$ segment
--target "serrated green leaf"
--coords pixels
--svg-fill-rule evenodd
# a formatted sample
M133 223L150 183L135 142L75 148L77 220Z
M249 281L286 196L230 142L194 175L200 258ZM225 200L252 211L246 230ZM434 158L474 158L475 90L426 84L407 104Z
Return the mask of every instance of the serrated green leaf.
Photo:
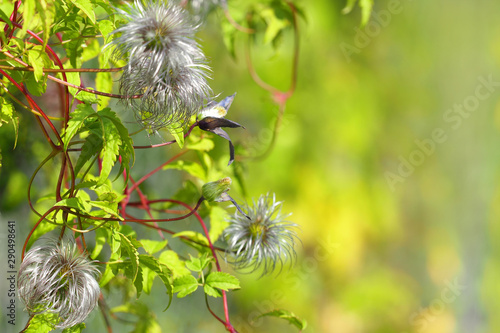
M164 264L172 273L174 278L189 274L191 273L185 266L184 261L180 260L177 253L168 249L167 251L163 251L160 255L158 259L160 263Z
M163 167L163 170L172 169L185 171L191 175L204 181L205 181L206 177L206 173L205 171L199 163L181 160L178 160L174 162L169 164L168 164Z
M135 281L138 275L139 267L139 254L137 250L138 250L133 241L123 234L119 233L121 240L121 247L123 248L130 259L133 271L132 274L132 281ZM141 285L142 287L142 282Z
M200 257L196 258L190 255L191 259L190 260L185 262L187 268L191 270L196 272L200 272L204 270L210 262L211 262L212 258L208 256L208 253L203 253Z
M104 117L100 117L102 122L103 130L103 148L101 151L100 155L102 163L101 164L101 171L98 182L98 185L102 184L106 181L109 176L114 165L117 160L122 142L120 136L117 129L114 125L112 121Z
M215 242L220 236L229 224L227 221L229 214L222 208L218 206L212 206L209 215L210 219L210 225L209 236L212 242Z
M84 104L79 104L75 110L70 115L70 119L69 121L62 139L64 143L64 149L67 150L68 145L73 137L80 131L85 124L84 120L92 116L96 116L94 109L90 105Z
M157 275L164 281L165 277L169 283L166 284L167 292L170 296L172 294L171 289L172 289L171 284L168 277L166 273L168 270L166 266L162 266L159 261L155 258L149 255L144 255L140 254L139 257L139 263L142 268L143 278L143 290L148 294L150 293L154 279ZM162 269L165 268L165 271Z
M222 291L218 289L214 288L211 286L207 284L206 284L202 287L204 288L204 292L209 296L217 298L222 296Z
M70 0L73 4L81 10L92 22L92 23L96 24L96 20L94 12L94 8L90 0Z
M167 244L168 244L168 240L157 241L146 239L142 239L140 242L147 253L152 254L164 249Z
M125 270L125 275L129 278L133 279L133 283L136 290L137 298L139 298L140 297L143 290L144 280L143 270L141 266L137 265L137 272L135 269L132 265L127 265L127 267Z
M101 135L97 135L93 133L86 137L76 164L74 168L74 171L77 176L81 169L92 157L97 155L101 151L103 147L103 141ZM95 182L91 182L88 187L93 186L97 184L97 179ZM84 186L84 183L80 183L79 185Z
M236 289L240 289L240 284L239 280L235 277L227 273L223 272L219 272L211 272L206 278L205 283L214 288L217 288L223 290Z
M286 310L277 309L266 313L264 313L257 317L258 318L266 316L269 316L276 317L284 319L296 327L300 330L302 330L306 329L307 325L306 321L301 319L291 312Z
M120 168L115 179L119 177L125 171L126 175L125 179L129 180L128 179L128 175L131 167L134 163L135 159L135 151L133 147L133 142L126 128L122 123L119 117L113 112L108 108L106 108L98 112L103 118L107 119L113 123L115 129L118 134L118 138L113 136L115 140L119 140L121 144L119 146L119 154L122 160L120 166Z
M190 273L189 275L185 275L178 278L174 280L173 287L174 285L173 289L174 293L178 293L176 297L180 298L184 297L196 291L199 285L197 280Z
M27 329L22 332L29 333L46 333L50 332L55 329L55 325L59 322L59 316L56 314L45 312L47 313L38 314L34 316L31 320Z

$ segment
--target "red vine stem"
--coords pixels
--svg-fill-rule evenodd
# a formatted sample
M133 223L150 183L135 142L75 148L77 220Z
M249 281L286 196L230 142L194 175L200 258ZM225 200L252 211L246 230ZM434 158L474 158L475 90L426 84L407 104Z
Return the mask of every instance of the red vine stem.
M36 223L34 227L32 228L25 241L23 246L22 253L21 261L23 261L25 252L27 245L28 242L34 232L39 225L46 217L48 215L53 211L57 209L55 206L51 208L45 213L44 213Z
M212 254L214 258L217 270L219 273L221 270L220 265L216 254L215 249L210 239L209 233L205 224L203 220L197 212L195 215L203 229L210 247ZM226 320L224 324L226 328L229 332L235 333L237 332L234 328L230 322L229 315L228 305L226 292L222 290L223 305L224 309L225 319ZM172 199L167 200L169 201L181 205L188 209L192 208L184 202ZM198 204L201 202L199 200Z

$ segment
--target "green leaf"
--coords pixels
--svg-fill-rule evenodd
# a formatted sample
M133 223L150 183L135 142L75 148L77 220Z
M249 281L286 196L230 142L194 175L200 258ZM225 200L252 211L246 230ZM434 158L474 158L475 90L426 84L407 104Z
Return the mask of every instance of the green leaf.
M99 284L101 288L105 286L114 276L115 278L115 274L113 273L112 266L111 264L107 264L105 270L100 279ZM110 259L111 262L111 259L113 256Z
M25 0L21 3L23 3L23 9L22 13L24 22L25 24L22 25L22 34L26 34L27 31L29 27L29 23L34 21L33 19L35 14L36 2L37 0Z
M85 323L80 323L78 324L73 326L65 329L61 332L64 333L80 333L83 329L87 328L86 327Z
M19 124L19 118L20 117L16 116L16 112L12 104L1 96L0 97L0 127L1 127L3 123L7 123L11 120L13 125L15 134L14 148L15 148L17 144Z
M136 246L137 245L133 240L121 233L117 233L120 235L121 241L121 247L123 248L130 259L133 271L132 272L132 281L136 280L139 269L139 254L137 250L138 250Z
M111 251L111 255L116 254L118 258L121 257L121 237L119 232L113 229L111 234L110 237L110 242L109 240Z
M51 30L50 27L55 13L53 13L52 7L48 7L46 0L39 0L35 2L36 7L36 11L40 19L41 23L41 29L43 33L42 37L43 41L42 49L45 49L49 39Z
M102 160L101 166L101 171L98 182L98 185L103 184L107 180L116 161L119 154L120 146L122 142L120 138L120 135L117 130L112 121L106 118L102 117L101 118L103 129L103 148L101 151L100 156Z
M191 273L185 266L184 261L180 260L177 253L168 249L167 251L163 251L160 255L158 259L160 263L165 265L172 273L174 278L189 274Z
M59 316L56 314L49 313L45 312L47 313L38 314L33 317L29 323L29 327L22 332L29 333L46 333L50 332L55 329L55 325L59 322Z
M89 204L93 207L99 208L113 217L122 220L124 219L119 215L118 210L118 204L117 202L99 201L89 201Z
M3 22L8 24L9 28L11 28L11 30L13 26L11 21L8 15L0 8L0 18Z
M210 227L209 236L212 242L215 242L222 234L228 225L227 219L230 215L224 209L218 206L212 206L209 215L210 219Z
M107 72L99 72L96 76L96 90L104 92L112 92L113 82L111 75L111 73ZM109 104L110 98L105 96L100 96L99 99L101 103L100 102L100 107L103 108L107 106Z
M89 204L80 198L78 197L73 197L71 198L63 199L54 204L54 206L67 207L73 208L74 209L78 212L87 212L91 209Z
M92 23L96 24L96 20L94 12L94 8L90 0L70 0L73 4L81 10L92 22Z
M190 274L175 279L173 284L174 288L173 289L174 293L178 293L176 297L180 298L184 297L196 291L199 285L197 280Z
M135 151L133 147L133 142L129 135L128 131L121 121L119 117L113 112L108 108L106 108L98 112L103 118L107 119L112 122L118 134L120 143L119 148L119 154L122 160L119 170L115 179L122 175L124 170L126 174L126 179L128 179L130 168L134 163L135 157ZM115 158L116 161L116 155Z
M227 290L232 289L239 289L240 285L239 280L235 277L227 273L223 272L219 272L212 272L206 277L205 284L206 284L212 287L227 291Z
M156 274L162 280L164 284L167 289L167 295L172 296L173 292L173 288L170 275L169 276L170 271L165 265L161 264L159 260L149 255L144 255L140 254L139 257L140 266L142 267L144 279L143 284L143 290L149 294L152 286L153 281Z
M299 318L293 313L289 311L285 310L277 309L275 310L261 314L258 318L266 316L269 316L276 317L284 319L296 327L300 330L304 330L307 326L307 322L306 321Z
M103 36L105 44L106 43L107 43L108 36L115 28L114 24L109 20L100 20L98 23L99 30Z
M96 94L82 90L79 90L74 96L77 100L81 101L87 104L96 104L98 103L100 99L99 98ZM94 90L91 88L86 88L92 90Z
M205 236L197 232L186 230L188 231L183 231L175 234L171 237L184 237L180 239L183 241L183 242L199 251L201 253L210 251L210 248L208 246L208 241Z
M71 84L76 86L80 86L81 84L81 82L80 73L74 72L65 72L66 76L67 82ZM76 88L69 86L68 87L69 93L74 96L76 96L80 90ZM62 75L59 76L61 76L60 78L62 79Z
M266 22L266 29L264 34L264 38L263 42L266 44L272 42L284 28L290 26L290 21L286 19L286 16L282 14L284 12L280 5L276 8L268 8L262 11L261 11L260 15L263 17ZM282 15L276 15L280 13Z
M199 163L181 160L178 160L174 162L169 164L168 164L163 167L164 170L171 169L181 170L185 171L191 175L202 180L206 180L206 173L205 171Z
M82 58L82 62L86 62L97 57L101 52L102 45L100 45L97 39L92 39L87 42L86 41L86 45L83 49Z
M147 239L142 239L140 242L147 253L152 254L164 249L168 242L167 240L160 241L156 241Z
M190 255L191 259L185 263L187 268L191 270L196 272L200 272L203 271L212 260L212 258L208 256L208 253L204 253L198 258L193 257Z
M32 66L34 70L34 74L35 80L37 82L41 81L44 74L43 71L43 61L40 56L40 52L36 50L30 50L27 52L28 60L28 64Z
M102 228L98 228L95 232L95 245L90 257L96 259L101 252L105 243L106 243L106 240L109 236L109 232L107 228L101 227Z
M24 75L26 75L25 81L26 87L30 93L36 96L41 96L46 92L47 84L47 78L46 76L42 76L39 81L36 80L35 75L35 74L31 72L28 72Z
M218 289L214 288L211 286L207 284L206 284L202 287L204 288L204 292L209 296L217 298L222 296L222 291Z
M79 104L75 110L70 115L71 117L69 121L62 139L64 143L64 149L67 150L68 145L72 139L82 128L85 124L84 120L92 116L96 116L96 112L94 110L90 105L86 104Z
M193 143L189 143L186 148L189 149L194 150L209 151L213 149L214 148L214 144L212 140L207 138L202 138L202 139L198 141Z
M184 131L182 126L178 126L180 125L178 123L175 123L168 125L167 128L170 133L174 138L177 143L181 149L183 148L184 144Z
M101 151L103 147L103 141L101 135L97 135L93 133L86 137L76 164L74 168L75 174L79 175L78 174L82 168L92 157L97 155ZM97 184L97 180L91 184L89 187ZM82 182L78 185L84 185Z

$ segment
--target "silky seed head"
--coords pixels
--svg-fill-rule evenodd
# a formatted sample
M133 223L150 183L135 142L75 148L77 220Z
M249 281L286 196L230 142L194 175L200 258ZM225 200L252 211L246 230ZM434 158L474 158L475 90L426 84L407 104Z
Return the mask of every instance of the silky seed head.
M247 212L248 217L243 216L238 212L229 220L230 224L224 232L228 245L226 253L229 262L233 264L236 269L248 270L251 272L263 267L263 274L269 273L275 270L278 265L281 269L286 261L293 261L296 256L294 245L298 238L295 230L297 224L284 220L290 215L282 215L281 210L282 202L277 202L274 195L272 197L268 194L262 196L256 201L254 201L252 206L248 205L242 208Z
M18 273L18 294L30 315L47 312L57 314L61 320L55 327L64 329L83 322L97 304L100 293L100 289L97 279L101 273L88 258L80 252L74 242L64 240L59 243L53 242L32 248L25 256Z
M206 59L195 39L195 34L197 27L187 12L177 5L162 2L150 1L143 3L137 0L128 9L119 11L129 22L112 32L118 36L110 43L115 45L115 57L128 57L128 62L120 80L120 90L134 111L139 122L143 123L145 127L155 130L170 125L183 126L202 106L204 101L209 99L212 92L206 80L210 69L206 64Z

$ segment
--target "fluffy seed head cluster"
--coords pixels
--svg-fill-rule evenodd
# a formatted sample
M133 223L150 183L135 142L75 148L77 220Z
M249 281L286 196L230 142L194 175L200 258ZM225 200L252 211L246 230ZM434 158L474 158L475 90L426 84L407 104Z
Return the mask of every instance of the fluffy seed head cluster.
M272 197L268 194L260 196L258 200L253 202L253 206L248 205L244 208L247 212L248 218L236 212L234 216L229 219L230 224L225 230L224 234L228 244L227 254L230 256L230 260L237 269L248 269L252 272L256 270L260 267L263 267L263 274L271 272L278 266L282 268L286 260L294 261L296 255L294 248L295 241L298 239L295 229L297 224L284 220L291 214L285 215L281 213L282 202L277 202L274 195Z
M201 107L205 99L209 99L212 92L206 80L210 70L206 63L206 59L195 39L196 26L187 11L177 5L163 2L150 0L144 3L137 0L125 10L118 11L129 21L112 33L120 35L113 40L112 44L116 45L115 56L119 57L128 56L128 64L124 69L120 82L120 90L136 112L136 117L148 128L155 129L174 124L180 126L187 122Z
M85 255L80 253L74 242L66 241L59 243L53 241L46 244L32 248L25 256L18 273L18 294L30 315L47 312L59 315L60 321L55 327L64 329L83 322L96 305L100 294L100 289L97 280L100 272Z

